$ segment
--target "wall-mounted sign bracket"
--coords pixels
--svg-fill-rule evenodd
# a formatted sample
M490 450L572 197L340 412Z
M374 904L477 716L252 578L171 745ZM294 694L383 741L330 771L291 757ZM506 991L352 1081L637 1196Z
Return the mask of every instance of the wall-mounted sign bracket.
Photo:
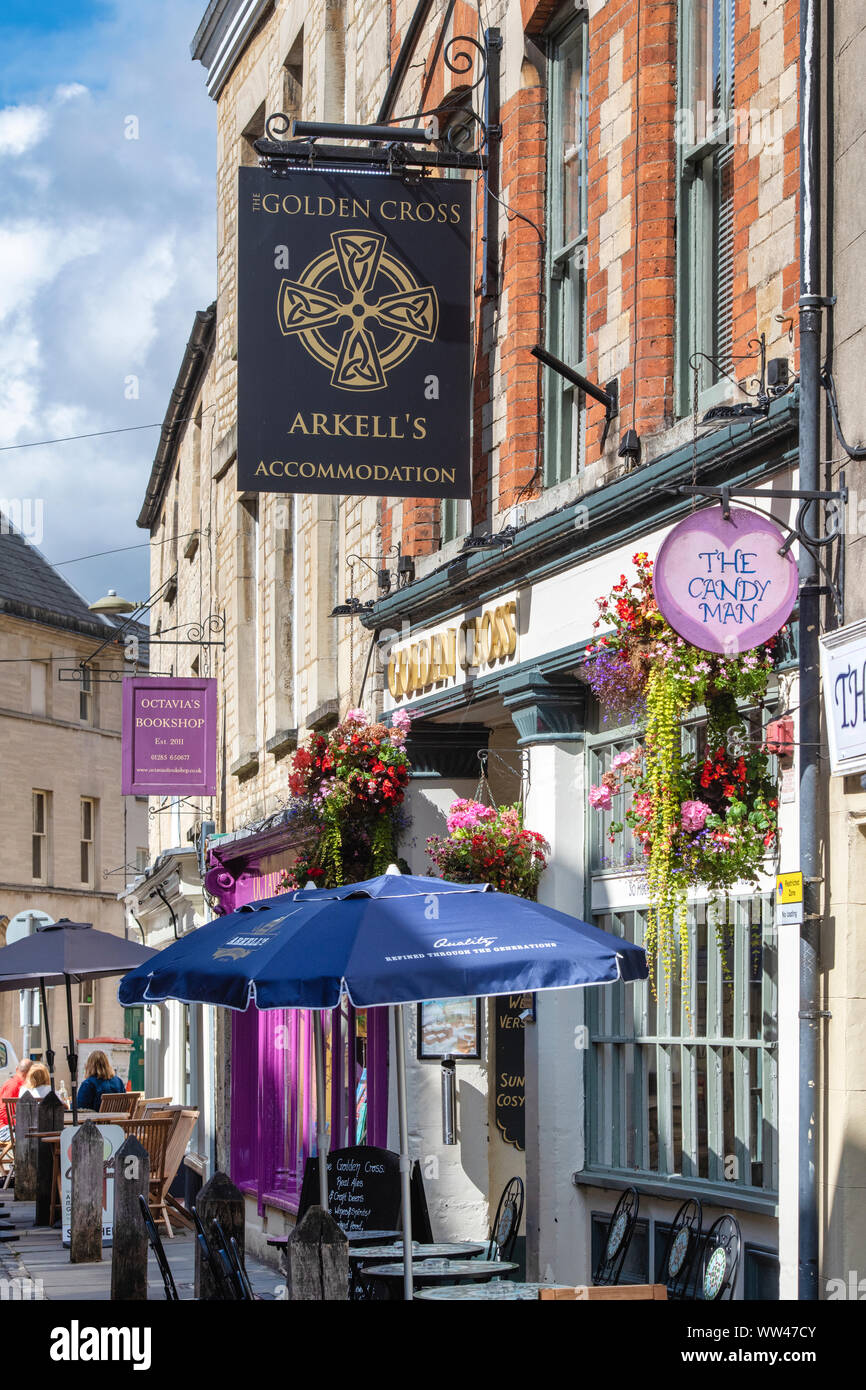
M731 499L758 498L767 502L778 499L793 500L800 503L793 527L764 509L747 502L753 510L769 517L788 534L779 554L786 554L796 540L809 551L827 581L824 585L808 587L831 598L838 624L844 623L844 575L845 547L840 543L833 566L826 565L818 553L843 540L845 531L845 512L848 496L844 473L840 473L838 490L775 489L722 486L700 486L680 485L675 489L678 494L719 500L725 520L729 519ZM808 529L807 521L813 508L820 503L833 507L825 533L817 536Z

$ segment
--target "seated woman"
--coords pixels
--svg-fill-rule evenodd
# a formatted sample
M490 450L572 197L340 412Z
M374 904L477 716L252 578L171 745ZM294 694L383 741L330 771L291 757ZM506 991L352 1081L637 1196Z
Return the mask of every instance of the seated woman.
M51 1089L50 1075L47 1067L40 1063L35 1063L30 1070L26 1082L19 1093L20 1097L30 1096L40 1100L44 1098Z
M106 1093L118 1093L126 1090L123 1081L116 1074L106 1054L100 1050L94 1050L88 1057L85 1069L85 1078L80 1085L77 1094L77 1106L82 1109L99 1110L101 1096Z

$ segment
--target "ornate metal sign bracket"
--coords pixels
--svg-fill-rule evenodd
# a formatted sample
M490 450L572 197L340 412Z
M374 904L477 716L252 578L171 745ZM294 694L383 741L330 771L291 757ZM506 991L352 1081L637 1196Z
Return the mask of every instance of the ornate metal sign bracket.
M839 490L773 489L722 486L718 487L681 485L675 490L681 495L700 496L719 500L725 519L729 519L731 499L759 498L767 502L778 499L796 500L800 503L793 527L752 502L745 503L752 510L769 517L788 534L780 553L785 554L796 541L806 548L813 557L826 582L814 587L814 592L831 597L837 624L842 625L844 621L844 585L845 547L843 543L845 531L845 512L849 496L844 471L839 476ZM829 507L826 532L822 535L814 535L808 526L808 520L817 503ZM820 552L830 549L835 542L840 542L834 564L825 564Z
M265 136L253 141L262 165L278 177L321 168L378 171L412 181L441 169L486 171L495 163L490 152L500 142L499 73L502 42L499 29L487 29L482 42L468 35L456 35L443 47L443 62L450 72L461 76L471 73L479 59L480 73L461 95L466 96L482 89L482 114L469 105L449 103L446 97L437 107L391 118L388 124L356 125L300 121L283 112L272 113L265 123ZM353 145L318 143L321 138L331 138L367 142ZM441 137L439 131L442 118L450 118ZM485 218L485 235L491 216L488 207ZM498 181L495 189L488 188L488 198L495 196ZM280 138L292 134L296 139Z

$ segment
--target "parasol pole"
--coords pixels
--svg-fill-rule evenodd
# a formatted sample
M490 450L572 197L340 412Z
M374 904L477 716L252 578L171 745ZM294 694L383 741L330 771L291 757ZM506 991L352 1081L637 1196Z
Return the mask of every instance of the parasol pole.
M327 1162L328 1154L328 1136L326 1110L326 1084L322 1011L316 1008L313 1012L313 1022L317 1121L316 1128L319 1175L319 1186L320 1204L324 1211L329 1211Z
M402 1005L393 1005L392 1012L396 1057L402 1215L404 1282L404 1300L411 1301L413 1296L412 1217L411 1212L411 1168L409 1154L408 1121L408 1098L404 1018Z
M65 978L67 1013L67 1022L69 1038L69 1043L66 1048L67 1059L69 1067L71 1080L71 1098L73 1117L73 1124L78 1125L77 1104L78 1074L78 1062L73 1015L71 984L71 976L66 973Z
M44 977L40 977L39 985L45 1042L45 1051L52 1091L54 1090L55 1082L54 1072L55 1066L55 1054L51 1045L50 1027L47 1004L46 990Z
M326 1105L326 1075L325 1068L323 1022L321 1010L313 1010L314 1055L316 1098L316 1126L320 1205L325 1212L329 1211L327 1166L328 1148L328 1139ZM305 891L315 890L317 885L309 879L305 885Z

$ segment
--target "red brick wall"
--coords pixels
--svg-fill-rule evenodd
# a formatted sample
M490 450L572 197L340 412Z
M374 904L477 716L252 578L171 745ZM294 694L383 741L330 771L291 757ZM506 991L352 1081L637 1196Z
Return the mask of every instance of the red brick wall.
M641 0L638 27L638 0L609 0L589 20L589 118L587 332L588 374L603 385L609 373L619 377L620 411L607 450L612 460L619 435L633 423L644 438L666 429L674 420L677 156L674 134L677 105L677 0ZM543 463L540 371L527 349L544 339L544 249L533 226L513 214L521 213L544 230L546 166L546 91L536 71L524 59L519 90L505 94L502 110L501 194L512 215L499 211L502 293L497 312L502 328L491 358L484 352L482 302L476 293L476 352L474 393L473 522L481 525L520 498L536 496ZM734 354L748 354L750 341L765 331L771 355L793 355L781 317L795 317L799 275L795 242L789 238L791 207L767 210L768 161L759 144L739 138L734 149ZM752 29L752 0L736 0L735 106L741 111L773 103L775 63L790 89L798 51L798 0L770 0ZM425 554L437 547L439 504L424 499L403 501L402 540L407 553ZM795 198L798 184L798 136L789 101L778 202ZM559 8L552 0L520 0L526 32L539 34ZM440 61L426 76L427 106L439 101L453 80ZM588 401L587 461L596 461L604 410ZM491 415L495 423L498 465L494 498L488 499ZM471 8L461 3L459 32L473 32ZM480 283L480 234L483 184L479 179L477 274ZM754 362L743 360L735 373L742 379L753 374ZM617 100L627 88L631 94L617 125ZM390 536L391 511L383 505L383 537ZM611 225L617 226L616 250L611 252ZM615 319L620 324L618 341L610 330ZM788 230L776 236L778 219Z

